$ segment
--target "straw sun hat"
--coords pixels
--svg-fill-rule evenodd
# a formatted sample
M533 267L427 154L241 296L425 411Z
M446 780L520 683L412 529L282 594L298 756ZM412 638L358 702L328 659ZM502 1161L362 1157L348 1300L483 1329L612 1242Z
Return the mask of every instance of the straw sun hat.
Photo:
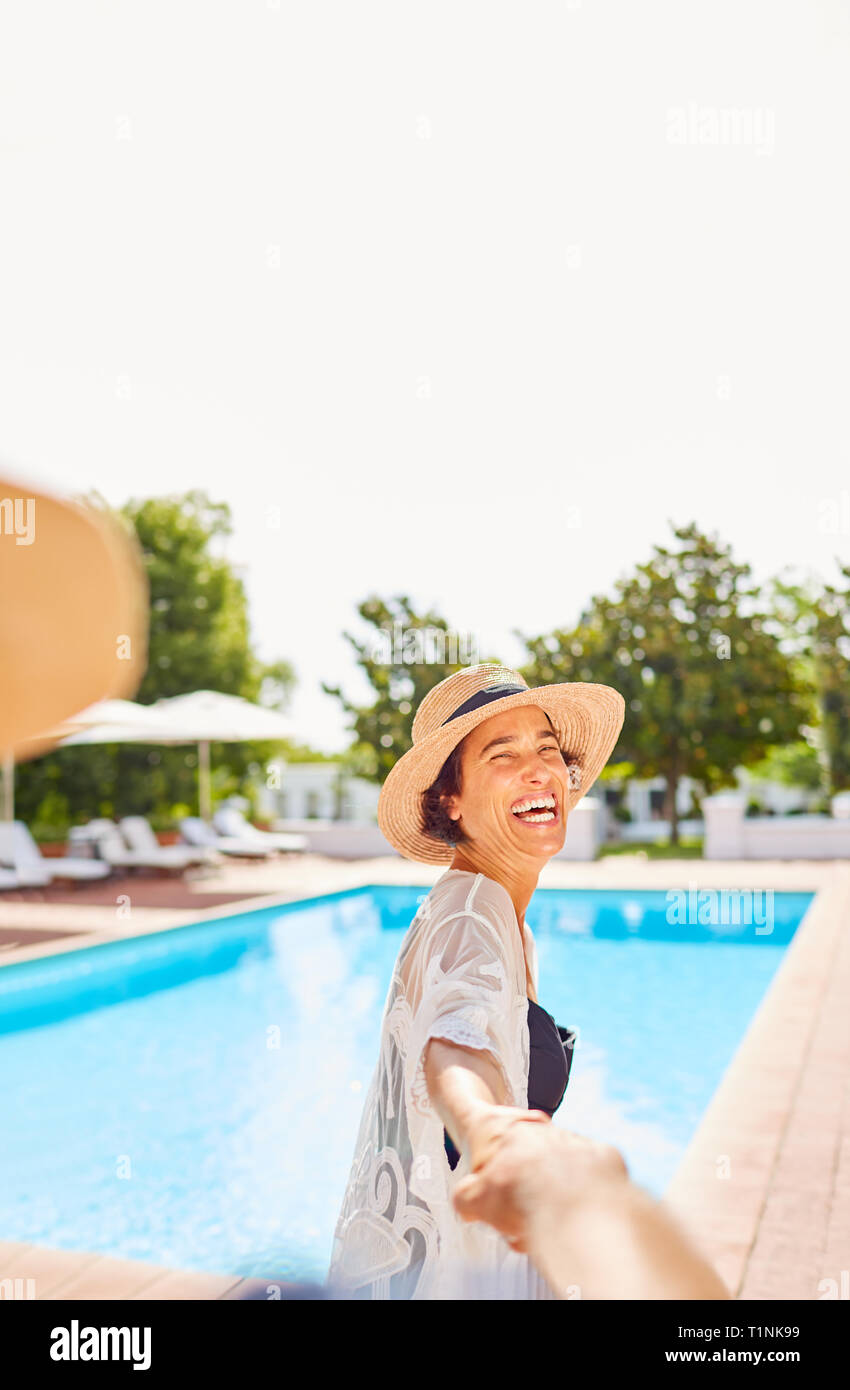
M625 703L622 695L611 687L595 683L571 682L531 688L517 671L497 664L483 664L461 670L440 682L424 696L412 724L413 745L394 765L382 786L377 809L378 826L387 840L406 858L433 864L450 864L455 852L452 846L425 833L422 827L422 793L434 782L447 758L462 739L480 723L509 709L532 705L540 706L551 719L561 748L577 766L576 786L569 785L563 810L565 818L576 803L585 795L607 762L617 742L624 719Z

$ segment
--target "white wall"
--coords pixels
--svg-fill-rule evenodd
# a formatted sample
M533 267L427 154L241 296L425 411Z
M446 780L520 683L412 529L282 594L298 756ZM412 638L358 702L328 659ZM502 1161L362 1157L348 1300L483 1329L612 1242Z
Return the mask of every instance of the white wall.
M345 859L369 858L397 854L396 850L387 841L376 824L347 821L287 820L274 820L273 829L302 835L306 838L309 852Z
M605 826L605 810L600 800L591 796L586 796L579 801L568 815L564 847L554 858L578 861L591 861L595 859L604 838Z
M610 826L618 838L651 840L665 838L669 833L669 825L657 811L654 815L650 810L650 795L652 791L663 792L665 788L664 777L649 779L631 779L624 787L623 803L631 813L632 822L617 822L611 806L607 808ZM776 782L769 782L753 779L746 768L736 768L735 775L738 789L747 800L755 799L767 809L778 815L800 808L806 808L818 799L818 793ZM677 809L683 819L691 809L693 793L702 802L703 795L700 783L684 776L677 786ZM680 821L680 834L699 835L703 832L703 821L687 822L689 829L683 830Z
M628 823L615 822L617 837L624 842L638 842L659 843L669 840L671 830L670 823L663 819L651 819L653 820L626 822ZM681 819L678 824L679 838L701 838L704 832L704 819Z
M845 801L840 797L834 798L833 809L840 814L757 817L745 817L746 797L740 792L723 792L704 799L705 825L704 858L709 859L815 859L850 858L850 818L842 814Z

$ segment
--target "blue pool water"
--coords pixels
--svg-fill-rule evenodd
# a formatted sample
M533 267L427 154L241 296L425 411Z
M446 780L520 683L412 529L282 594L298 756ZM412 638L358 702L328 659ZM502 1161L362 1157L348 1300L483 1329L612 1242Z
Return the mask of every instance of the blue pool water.
M0 1147L0 1239L97 1251L191 1269L323 1281L362 1106L376 1060L382 1010L400 940L427 888L373 887L229 917L0 969L0 1067L3 1131ZM538 890L526 915L538 945L540 1002L559 1022L579 1029L569 1088L554 1122L619 1145L635 1180L661 1196L813 895L775 893L770 932L748 925L723 925L722 904L714 903L710 924L684 926L669 922L670 900L664 892L589 892Z

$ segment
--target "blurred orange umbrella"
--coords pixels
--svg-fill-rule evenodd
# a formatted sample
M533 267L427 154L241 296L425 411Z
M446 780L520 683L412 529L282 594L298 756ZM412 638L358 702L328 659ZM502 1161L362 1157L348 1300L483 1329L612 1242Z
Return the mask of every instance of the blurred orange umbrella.
M77 726L72 717L98 701L135 694L147 665L149 588L137 536L109 513L84 502L63 498L4 473L0 478L0 662L4 683L0 720L0 753L4 766L4 819L13 819L13 765L48 751Z

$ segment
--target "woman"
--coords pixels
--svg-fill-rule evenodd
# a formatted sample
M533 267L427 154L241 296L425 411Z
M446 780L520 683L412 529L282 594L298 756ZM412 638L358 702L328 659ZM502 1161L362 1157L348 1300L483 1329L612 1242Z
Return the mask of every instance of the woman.
M517 671L489 663L457 672L427 692L412 723L413 747L394 765L380 793L377 822L388 841L410 860L450 865L426 897L401 943L384 1007L379 1057L364 1105L352 1166L335 1232L328 1281L340 1295L355 1298L460 1298L474 1295L469 1271L495 1280L506 1298L553 1298L554 1294L520 1245L481 1221L465 1222L452 1206L452 1192L519 1120L548 1123L563 1096L569 1070L568 1039L537 1001L537 950L524 916L543 865L563 847L568 813L597 778L617 742L624 717L624 698L606 685L569 683L531 689Z

